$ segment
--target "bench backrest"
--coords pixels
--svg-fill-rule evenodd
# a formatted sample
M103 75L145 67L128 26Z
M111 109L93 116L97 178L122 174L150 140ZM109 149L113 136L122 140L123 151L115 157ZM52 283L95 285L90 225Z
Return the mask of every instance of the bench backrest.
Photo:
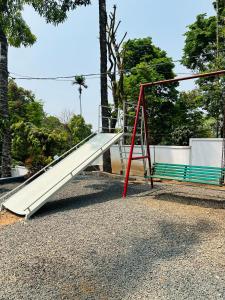
M223 181L225 169L223 168L203 166L197 166L177 164L159 163L154 163L153 168L153 177L164 178L179 180L190 182L195 182L213 184L222 184L222 179Z

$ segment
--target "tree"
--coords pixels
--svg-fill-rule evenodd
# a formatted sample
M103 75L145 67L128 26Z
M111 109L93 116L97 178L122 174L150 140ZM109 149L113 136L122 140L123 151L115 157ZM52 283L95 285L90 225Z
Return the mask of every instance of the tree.
M15 47L26 46L24 47L30 46L36 41L36 37L32 33L29 27L24 20L22 16L24 5L31 5L38 14L44 17L48 23L50 22L56 25L62 22L66 19L68 11L77 8L77 6L86 5L90 4L90 0L67 0L57 1L52 0L46 1L42 0L38 1L34 0L10 0L12 1L2 0L0 3L0 114L2 130L2 157L1 161L2 167L2 176L7 177L11 175L11 139L9 125L9 114L7 94L8 94L8 44Z
M38 127L28 122L20 121L12 125L12 155L14 160L21 162L33 173L39 170L52 161L55 155L60 155L65 152L68 148L68 138L66 130L52 130L45 127Z
M216 46L216 17L211 17L207 18L205 14L201 14L196 17L196 21L192 24L188 26L188 30L185 34L185 40L184 53L182 59L182 64L191 69L200 72L204 71L209 69L209 63L215 62L216 52L217 51Z
M206 114L202 108L203 99L201 94L198 89L187 92L180 92L174 108L175 112L173 117L171 134L169 135L167 143L183 146L189 145L189 139L195 137L208 138L213 136L213 125L210 119L206 115Z
M86 88L88 87L85 82L85 77L81 75L77 75L79 76L75 76L75 78L73 82L72 83L73 85L77 85L79 86L78 89L79 94L80 110L80 114L82 117L82 105L81 100L82 92L82 88L88 89Z
M26 122L29 122L39 127L42 125L43 121L46 118L45 113L43 109L43 103L39 100L37 100L33 92L18 86L15 81L11 80L9 80L8 87L8 101L10 121L10 124L13 124L22 120Z
M214 7L216 10L217 16L213 16L209 17L205 14L201 14L196 17L196 21L192 24L188 26L188 30L185 34L185 42L184 51L182 59L182 64L190 69L201 72L209 69L213 67L219 67L217 60L222 57L224 52L225 36L225 4L224 0L218 0L213 2Z
M8 100L10 120L10 127L12 138L12 158L15 163L18 162L27 166L33 171L38 169L50 162L55 154L60 154L68 149L68 135L63 126L57 118L52 116L47 117L43 109L43 103L36 99L35 95L30 91L20 87L12 80L10 80L8 86Z
M57 117L53 116L47 116L43 109L43 105L41 101L37 100L34 93L18 86L14 81L10 80L9 83L8 95L9 105L10 125L12 137L12 156L14 163L18 163L26 165L32 173L37 171L47 164L52 161L55 155L60 155L91 134L91 125L85 123L84 119L79 115L72 115L66 124L61 123Z
M84 119L82 116L78 115L74 115L71 119L68 124L68 127L70 130L72 140L72 144L75 145L82 141L83 140L91 134L91 131L92 127L90 124L86 124Z
M60 120L55 116L50 115L45 117L42 123L42 126L49 129L50 130L62 130L64 127L62 123L61 124Z
M140 87L140 83L143 83L172 78L174 77L173 69L174 65L171 58L167 57L166 52L155 46L152 42L151 38L146 38L142 39L138 39L130 40L124 44L126 48L124 60L124 66L126 71L124 81L125 96L129 101L136 102L138 98ZM155 86L146 90L145 97L147 102L148 114L148 120L150 128L150 142L156 144L161 143L165 143L165 139L167 139L172 127L173 116L175 112L174 107L177 98L178 92L176 89L176 84ZM135 114L134 108L127 113Z
M80 142L91 134L91 125L85 123L84 119L79 115L74 115L67 125L67 129L55 116L49 116L44 119L42 126L38 127L30 122L25 122L23 119L11 125L12 131L12 156L15 161L20 162L26 166L32 174L36 172L52 161L55 155L59 156Z
M100 42L100 62L101 84L101 89L102 123L102 128L103 132L108 132L109 130L109 123L108 119L110 115L108 108L108 101L107 78L107 37L106 33L107 19L106 4L106 0L99 0L99 20ZM110 150L107 150L103 155L103 171L111 173L112 171L111 163Z
M217 69L224 69L225 67L224 49L225 41L225 4L224 0L218 0L213 2L214 7L216 10L217 16L206 17L206 14L202 14L198 15L195 22L188 26L188 30L185 34L185 41L184 52L182 62L186 67L194 71L201 72L209 71ZM224 109L224 90L225 78L204 78L197 81L204 101L202 108L207 111L209 117L214 118L216 121L215 137L222 136L222 132Z
M119 42L117 40L117 32L121 22L119 21L117 24L116 17L116 5L113 5L113 11L109 15L109 19L107 23L107 38L108 58L109 62L108 75L110 82L110 86L112 93L114 108L111 114L111 122L110 127L111 131L115 131L115 125L116 127L119 106L123 106L122 105L124 98L124 68L123 64L124 54L124 48L121 47L127 34L126 32Z
M45 117L45 115L42 102L37 100L32 92L17 86L17 85L13 80L9 80L8 87L8 92L7 96L8 100L8 111L9 119L7 123L8 129L13 136L13 132L12 125L16 124L22 121L27 123L31 123L36 126L41 126L42 123ZM1 125L0 146L0 155L3 148L2 146L3 142L3 132L4 126ZM22 151L26 151L25 147ZM0 119L2 121L5 119ZM11 166L11 161L10 164ZM11 144L11 140L10 143Z

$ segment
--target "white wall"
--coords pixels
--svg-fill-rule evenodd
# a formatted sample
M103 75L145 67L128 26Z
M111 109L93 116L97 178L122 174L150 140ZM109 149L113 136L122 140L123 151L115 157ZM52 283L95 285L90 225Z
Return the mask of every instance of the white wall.
M28 173L28 169L24 168L26 167L20 166L14 166L16 167L12 168L12 177L23 176L27 174Z
M150 146L152 163L157 162L169 163L180 164L187 164L203 166L210 166L221 167L222 149L222 139L190 139L190 146ZM114 173L120 173L121 167L118 145L114 145L110 150L111 151L112 167ZM132 162L131 174L136 175L143 175L143 164L141 160L137 161ZM93 164L102 166L102 156ZM134 153L141 153L140 146L135 146ZM127 153L127 158L129 154L130 146L128 145L123 147Z
M191 165L208 166L221 167L222 151L222 143L223 139L212 138L210 139L201 139L193 138L195 139L190 139L191 153Z
M152 162L170 163L177 164L190 164L190 157L191 147L187 146L162 146L158 145L156 146L152 146L150 147L151 151L151 154Z
M157 162L171 163L182 164L190 164L190 152L191 148L188 146L151 146L150 149L151 153L151 157L152 163ZM115 145L110 148L111 156L113 173L120 173L121 169L121 164L119 150L118 145ZM143 175L143 160L138 160L132 161L131 171L131 175ZM134 146L134 156L138 156L142 155L140 146ZM128 159L130 149L130 145L123 146L123 151L127 153L127 157ZM97 165L102 166L102 157L98 158L92 165Z

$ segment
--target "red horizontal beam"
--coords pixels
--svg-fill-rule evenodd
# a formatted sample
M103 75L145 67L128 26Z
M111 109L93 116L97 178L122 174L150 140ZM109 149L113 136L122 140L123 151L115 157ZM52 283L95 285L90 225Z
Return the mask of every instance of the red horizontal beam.
M147 156L140 156L136 157L132 157L132 160L147 159L149 157Z
M143 88L157 85L161 85L178 82L181 81L189 80L194 79L208 77L213 77L218 76L225 75L225 70L218 70L220 71L216 71L207 73L198 74L186 77L181 77L165 80L158 81L142 84L141 85Z

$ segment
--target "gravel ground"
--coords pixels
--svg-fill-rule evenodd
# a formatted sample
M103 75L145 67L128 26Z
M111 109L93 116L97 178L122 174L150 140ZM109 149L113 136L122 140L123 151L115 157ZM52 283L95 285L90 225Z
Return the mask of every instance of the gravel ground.
M225 299L225 210L214 208L222 206L225 199L225 191L219 192L215 190L177 185L157 184L153 191L147 186L132 184L129 190L129 197L125 200L121 200L122 183L118 180L89 176L85 176L72 181L59 192L28 222L21 221L11 225L0 227L0 251L1 255L0 284L0 299L72 299L151 299ZM13 184L0 186L0 194L13 188Z

